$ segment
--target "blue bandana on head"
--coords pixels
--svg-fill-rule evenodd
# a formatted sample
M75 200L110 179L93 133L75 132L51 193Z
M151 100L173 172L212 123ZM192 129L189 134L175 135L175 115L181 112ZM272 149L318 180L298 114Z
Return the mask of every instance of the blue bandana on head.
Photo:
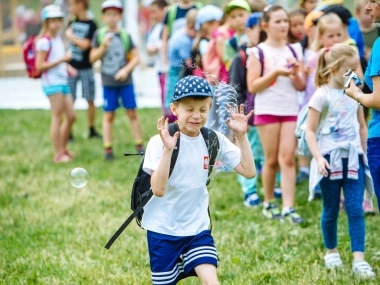
M176 101L183 98L191 96L198 96L211 97L213 96L212 91L208 82L203 78L196 76L187 76L176 83L175 88L174 95L173 93L172 101Z

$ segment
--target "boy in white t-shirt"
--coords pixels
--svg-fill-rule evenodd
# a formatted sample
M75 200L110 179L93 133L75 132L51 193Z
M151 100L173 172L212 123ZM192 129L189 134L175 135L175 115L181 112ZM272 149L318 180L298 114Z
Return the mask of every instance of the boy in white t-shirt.
M206 185L208 178L208 169L205 165L209 160L209 154L204 139L200 133L200 129L205 125L212 102L212 92L208 83L205 79L195 76L188 76L177 82L170 107L174 115L178 116L178 126L180 131L171 137L168 130L168 119L160 118L157 126L159 134L151 138L147 146L143 168L147 173L151 174L151 185L154 195L144 209L144 215L142 221L142 227L147 229L147 236L153 284L176 284L179 280L191 276L198 276L202 284L219 284L216 273L217 261L217 255L210 229L210 219L208 213L208 202L209 198ZM219 142L219 147L217 159L238 173L248 178L253 178L256 174L253 156L246 134L247 128L247 122L252 113L244 116L244 107L242 104L239 111L237 106L229 108L231 117L227 120L228 127L234 132L239 143L240 149L229 141L225 136L216 132ZM172 153L178 139L180 139L180 149L175 166L169 178L169 171Z

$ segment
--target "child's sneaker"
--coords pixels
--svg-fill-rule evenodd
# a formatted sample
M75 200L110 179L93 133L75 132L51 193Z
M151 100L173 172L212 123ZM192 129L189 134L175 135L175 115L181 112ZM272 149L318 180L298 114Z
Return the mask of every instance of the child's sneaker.
M275 202L269 202L268 205L264 205L263 208L262 212L264 216L270 219L274 219L281 220L282 218L282 216L280 210L278 206Z
M114 160L114 155L112 149L113 148L106 148L105 151L105 159L106 161L110 161Z
M365 215L374 215L376 214L376 210L373 206L372 200L370 199L364 199L363 203L362 207L363 205L363 210Z
M304 222L304 219L292 208L290 208L288 212L284 213L282 213L283 219L291 222L296 224Z
M276 186L275 185L274 192L274 197L278 199L281 199L282 197L282 192L281 188L280 188Z
M296 184L299 184L309 180L309 174L304 171L299 171L299 172L296 178Z
M370 265L365 261L354 261L352 264L352 269L354 274L362 278L371 278L375 277L375 274L372 269Z
M256 207L261 204L262 201L261 200L257 193L254 193L250 194L245 194L244 203L245 206L250 207Z
M103 137L94 129L90 129L89 136L90 139L95 138L101 139Z
M340 254L336 252L334 253L327 253L324 257L325 265L328 269L332 269L336 268L341 267L343 266L342 259L341 261Z

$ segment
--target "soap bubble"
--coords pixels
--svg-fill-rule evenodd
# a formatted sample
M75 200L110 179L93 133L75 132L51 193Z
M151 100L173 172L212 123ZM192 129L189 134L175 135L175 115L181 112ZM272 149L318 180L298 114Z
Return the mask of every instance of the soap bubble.
M77 188L81 188L87 185L89 179L89 175L87 171L83 168L75 168L71 171L70 176L70 181L71 185Z

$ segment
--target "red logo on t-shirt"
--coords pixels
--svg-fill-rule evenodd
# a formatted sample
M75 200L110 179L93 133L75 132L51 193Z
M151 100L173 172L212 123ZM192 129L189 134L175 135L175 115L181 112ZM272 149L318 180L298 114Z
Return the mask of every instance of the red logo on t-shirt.
M204 156L204 167L203 165L204 169L208 169L209 165L209 156Z

